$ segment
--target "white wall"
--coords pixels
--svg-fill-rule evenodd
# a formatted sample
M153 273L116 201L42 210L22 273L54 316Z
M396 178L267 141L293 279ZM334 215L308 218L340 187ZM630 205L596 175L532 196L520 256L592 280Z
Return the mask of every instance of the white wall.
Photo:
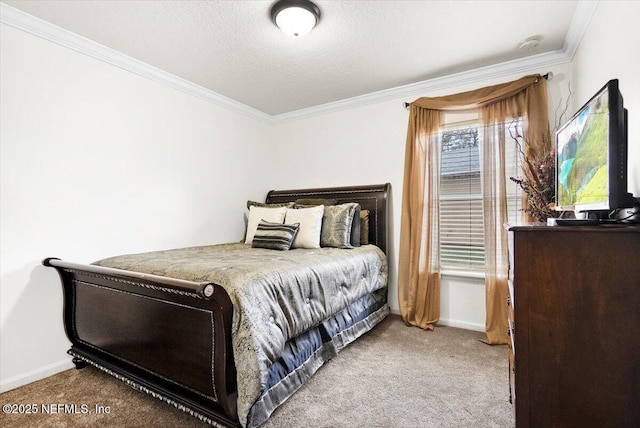
M397 298L397 254L400 225L404 153L409 112L403 108L403 102L414 99L398 99L277 125L276 140L281 159L289 159L278 183L283 186L303 187L381 183L390 182L392 186L392 230L389 249L390 273L389 303L393 312L400 313ZM484 331L485 319L484 281L480 279L446 276L442 278L441 324ZM552 125L555 120L553 113L559 103L568 98L568 83L571 72L569 63L541 70L532 70L527 74L553 72L555 76L549 83L549 105ZM471 84L460 85L435 92L422 94L419 96L438 96L465 91L512 80L523 77L523 72Z
M640 198L640 41L640 24L640 1L600 1L573 60L573 76L575 96L573 106L575 110L584 104L608 81L615 78L619 79L619 87L624 99L624 104L629 113L628 122L629 133L628 140L628 190L636 196Z
M261 171L260 160L266 156L272 127L41 39L3 24L0 28L1 54L0 146L1 196L1 279L0 294L1 332L0 385L3 391L69 367L68 343L62 328L62 290L55 270L40 266L41 259L52 256L75 262L88 262L115 254L231 241L243 238L243 207L247 198L263 199L267 189L274 186Z

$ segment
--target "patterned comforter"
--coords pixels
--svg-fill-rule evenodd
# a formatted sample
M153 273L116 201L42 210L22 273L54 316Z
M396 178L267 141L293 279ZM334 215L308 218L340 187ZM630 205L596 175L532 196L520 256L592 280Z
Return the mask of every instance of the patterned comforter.
M195 247L119 256L95 262L96 265L200 282L213 282L221 285L228 292L234 307L232 337L234 356L237 369L238 403L238 418L245 427L250 409L261 393L266 382L269 367L280 358L286 342L322 322L364 295L387 286L387 263L385 254L372 244L350 249L323 248L280 251L253 248L243 243Z

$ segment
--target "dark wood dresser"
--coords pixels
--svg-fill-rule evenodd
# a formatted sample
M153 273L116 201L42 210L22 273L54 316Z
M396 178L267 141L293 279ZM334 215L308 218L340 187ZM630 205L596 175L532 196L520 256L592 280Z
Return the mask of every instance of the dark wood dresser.
M515 411L516 427L640 427L640 227L608 225L589 227L526 225L509 227L509 332L511 340L509 352L510 392Z

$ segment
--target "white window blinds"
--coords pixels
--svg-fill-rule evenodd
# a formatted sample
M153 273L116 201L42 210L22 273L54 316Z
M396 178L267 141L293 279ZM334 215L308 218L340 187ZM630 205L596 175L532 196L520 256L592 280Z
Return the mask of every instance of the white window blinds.
M459 127L450 127L442 132L440 186L440 266L442 271L465 273L484 273L485 267L482 179L482 169L486 163L482 160L482 127L476 124ZM507 135L505 143L505 155L507 206L509 221L518 221L521 217L521 194L517 185L508 179L519 174L519 152L515 141ZM511 127L522 126L519 121L507 125ZM493 160L487 165L495 165L497 160Z
M443 132L441 147L440 218L440 258L441 269L472 272L484 270L484 247L482 199L480 165L480 144L478 127L474 126L449 129Z

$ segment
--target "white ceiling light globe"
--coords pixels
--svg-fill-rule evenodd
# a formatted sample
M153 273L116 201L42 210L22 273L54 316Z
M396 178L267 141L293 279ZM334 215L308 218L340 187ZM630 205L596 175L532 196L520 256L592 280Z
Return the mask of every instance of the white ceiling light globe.
M271 8L270 14L273 23L288 36L296 38L301 37L307 34L318 24L321 14L320 10L311 0L278 0Z
M287 35L293 37L301 37L309 33L313 29L316 24L316 17L308 10L298 7L292 7L285 9L278 13L275 19L276 25Z

